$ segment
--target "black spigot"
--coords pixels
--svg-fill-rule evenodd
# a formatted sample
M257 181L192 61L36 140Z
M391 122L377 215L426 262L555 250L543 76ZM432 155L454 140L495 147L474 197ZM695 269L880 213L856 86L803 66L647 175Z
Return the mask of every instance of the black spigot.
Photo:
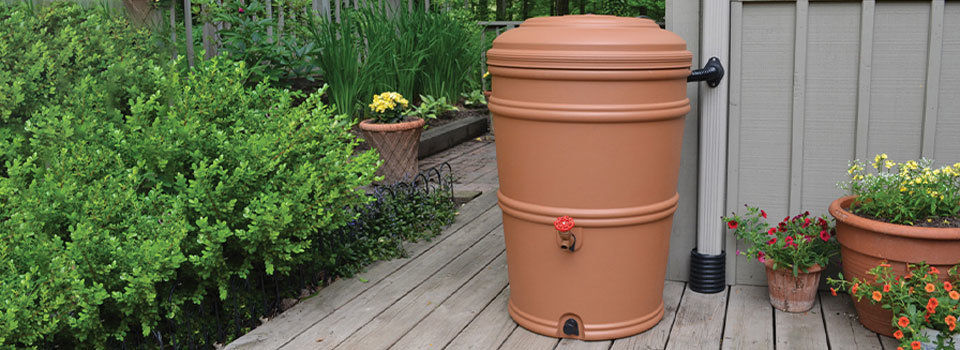
M703 68L694 70L691 73L687 78L687 82L702 81L706 81L707 85L711 87L715 87L719 85L724 75L724 69L720 61L717 57L711 57L704 66Z

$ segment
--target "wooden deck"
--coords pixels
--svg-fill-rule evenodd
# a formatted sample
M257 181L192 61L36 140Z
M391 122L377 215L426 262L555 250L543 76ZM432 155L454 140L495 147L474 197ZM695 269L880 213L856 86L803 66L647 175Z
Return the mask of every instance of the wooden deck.
M768 302L765 286L735 285L718 294L700 294L689 290L684 282L666 280L664 294L666 310L663 320L654 328L636 336L610 341L587 342L567 339L560 340L535 334L517 326L508 315L506 308L509 292L500 210L496 205L496 168L492 167L493 145L491 141L472 141L422 162L425 166L450 160L465 187L485 192L462 207L454 224L432 241L407 244L408 257L374 264L354 278L339 280L227 346L233 349L618 349L897 349L893 339L878 336L859 325L848 298L820 295L813 310L798 315L773 310Z

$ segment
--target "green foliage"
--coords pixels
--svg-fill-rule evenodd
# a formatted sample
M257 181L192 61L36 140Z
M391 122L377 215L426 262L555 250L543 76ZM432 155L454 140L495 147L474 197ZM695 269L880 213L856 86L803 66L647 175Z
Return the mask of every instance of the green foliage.
M871 302L891 311L893 315L890 323L896 331L894 335L904 349L915 348L914 343L930 343L937 350L953 350L957 345L952 338L960 333L956 325L957 319L960 315L960 294L957 290L960 286L960 265L954 266L944 273L924 263L918 264L908 264L906 274L897 274L889 263L884 262L866 272L873 277L866 280L855 278L851 281L844 280L842 273L836 279L828 278L828 283L835 287L830 290L836 296L837 290L848 291L850 295L858 300L867 297ZM923 330L934 330L939 332L936 336L932 336Z
M470 107L481 107L486 106L487 102L482 90L478 89L474 89L468 93L462 93L461 96L463 99L463 105Z
M257 273L288 274L293 267L312 261L321 231L339 227L353 219L353 214L341 209L363 204L368 200L357 188L372 181L377 159L372 151L353 156L357 141L349 132L351 121L320 104L320 94L311 95L302 105L293 106L294 93L261 84L248 89L244 84L249 74L242 65L212 60L185 74L174 68L154 67L149 73L157 88L132 99L128 114L105 108L97 83L86 78L74 87L71 97L83 103L44 110L27 121L30 155L15 157L0 185L6 200L0 220L2 231L14 235L3 242L4 261L36 263L7 265L2 275L5 295L31 297L10 310L28 310L4 322L9 333L0 334L4 341L26 346L36 339L56 339L63 344L102 346L110 339L123 339L131 333L149 334L164 319L180 320L182 304L200 302L211 294L222 300L228 297L228 281ZM168 298L160 298L162 286L175 282L178 287ZM74 293L60 293L60 287L76 289ZM44 310L41 318L33 310Z
M301 11L292 11L288 9L299 9L308 5L301 1L297 2L278 0L266 0L273 2L270 17L266 10L265 1L241 1L228 0L219 5L211 4L212 18L223 25L219 32L222 41L221 54L232 60L246 62L253 82L257 83L265 79L282 86L289 86L292 79L312 79L316 67L309 56L314 54L314 44L303 40L289 33L289 28L303 25L305 14ZM280 13L285 7L283 26L280 25ZM288 32L284 35L284 26Z
M171 62L157 53L148 32L137 30L100 9L84 9L72 3L58 3L45 7L0 4L0 209L0 348L112 348L205 345L227 341L249 329L258 318L276 309L273 300L301 293L295 283L352 274L369 262L402 254L399 241L433 235L452 218L452 203L443 191L392 198L387 205L360 190L371 183L378 160L374 151L356 152L351 117L335 113L321 101L325 88L309 96L254 82L245 63L216 58L185 71L182 62ZM376 226L359 224L369 214ZM391 215L370 214L370 205Z
M772 261L774 269L791 269L794 276L816 264L824 268L839 251L838 243L834 235L835 229L831 227L825 216L811 220L809 211L793 217L786 217L774 227L768 227L766 220L767 213L759 208L747 206L747 211L743 216L735 214L722 219L729 229L734 230L735 237L744 241L748 246L747 252L736 252L762 262Z
M479 28L472 24L466 24L446 14L411 11L402 6L392 12L377 9L343 10L340 23L321 17L310 17L303 36L311 38L320 54L315 56L317 66L321 69L324 81L331 85L330 99L340 112L360 118L363 110L360 105L366 98L382 91L396 91L405 96L430 95L444 98L448 101L455 101L462 92L478 87L480 64Z
M886 154L880 154L875 157L872 167L877 170L877 174L865 172L866 166L859 160L852 162L848 172L851 180L839 183L839 187L857 196L850 209L854 213L896 224L907 225L935 226L945 219L960 217L960 163L936 169L932 168L933 161L926 159L897 163L889 160Z
M442 115L444 113L458 110L458 108L448 103L445 97L436 98L429 96L420 95L421 103L408 110L405 114L411 116L427 119L436 119L438 115Z

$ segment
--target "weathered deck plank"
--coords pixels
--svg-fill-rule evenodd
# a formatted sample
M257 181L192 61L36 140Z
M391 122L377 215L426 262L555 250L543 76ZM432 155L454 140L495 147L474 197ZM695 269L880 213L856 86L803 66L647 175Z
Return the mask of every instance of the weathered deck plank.
M550 350L555 348L559 341L558 339L537 334L518 326L499 348L503 350Z
M486 283L498 279L494 273L506 271L506 259L502 246L502 229L498 229L496 234L489 235L440 271L398 301L340 344L337 348L345 350L356 349L376 350L389 348L425 317L443 303L453 294L476 275L480 279L465 288L479 288L479 283ZM494 287L488 299L493 297L502 285ZM495 268L487 271L488 265Z
M773 309L769 302L767 287L735 285L730 288L730 292L726 318L722 349L774 349Z
M828 347L819 297L817 297L812 309L806 312L798 313L791 313L775 310L774 318L776 339L776 348L779 350L785 350L796 349L800 350L819 349L828 349Z
M687 350L692 349L717 349L721 343L726 303L729 290L713 294L703 294L692 291L687 286L682 298L667 345L667 349Z
M610 348L612 344L612 340L598 341L584 341L572 339L562 339L555 348L555 350L606 350Z
M881 344L876 334L862 326L857 319L857 315L850 298L847 294L839 294L833 297L829 292L821 291L820 297L827 336L831 349L869 350L881 348Z
M674 281L666 281L663 294L665 312L662 320L654 327L640 334L625 338L614 340L611 350L642 350L651 349L661 350L665 348L667 343L671 328L673 327L676 314L678 308L685 288L685 283Z
M417 324L390 348L395 349L418 349L441 348L447 344L463 330L507 285L506 257L502 254L492 262L428 315Z
M507 305L509 297L509 287L507 287L481 311L479 315L451 341L447 348L452 350L469 349L481 350L494 349L504 342L513 332L517 325L508 314Z
M317 322L365 291L383 279L399 270L428 250L439 244L495 206L497 201L495 193L487 193L462 206L455 220L440 236L430 241L423 241L405 244L409 257L379 262L372 265L365 271L352 278L337 281L322 289L314 296L303 301L227 345L224 349L276 349Z
M432 248L390 276L327 316L316 322L282 347L287 349L330 348L336 345L406 294L475 244L500 225L501 213L498 207L493 207L484 213L473 222L454 233L441 244Z
M876 335L882 346L882 350L896 350L900 345L896 339L889 337L881 335Z

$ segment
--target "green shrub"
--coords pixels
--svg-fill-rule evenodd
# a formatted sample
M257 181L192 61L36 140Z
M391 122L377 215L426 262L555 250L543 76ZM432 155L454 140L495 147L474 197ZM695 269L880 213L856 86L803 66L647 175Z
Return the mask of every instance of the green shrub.
M116 119L102 101L104 93L89 78L78 83L69 94L78 104L43 109L26 123L31 154L14 158L0 184L5 200L0 217L0 230L8 235L0 247L6 263L2 272L4 299L13 303L4 308L1 341L20 346L44 344L100 346L136 333L146 337L163 320L182 320L181 307L201 302L213 294L221 300L227 299L230 280L261 272L285 275L312 259L322 231L344 225L356 216L349 208L369 201L358 188L371 182L377 159L374 152L352 155L357 141L349 132L351 121L320 104L317 93L295 108L290 104L296 94L262 85L245 88L248 73L243 66L214 59L185 74L172 67L152 67L147 78L157 82L156 90L131 99L130 113Z

